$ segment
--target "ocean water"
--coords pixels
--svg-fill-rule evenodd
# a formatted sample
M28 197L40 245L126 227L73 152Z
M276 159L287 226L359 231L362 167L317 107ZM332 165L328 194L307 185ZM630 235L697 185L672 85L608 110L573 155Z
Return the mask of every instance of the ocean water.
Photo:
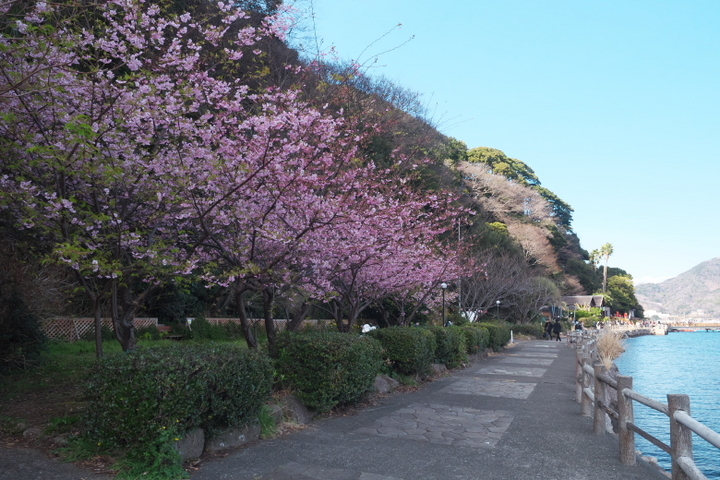
M691 416L720 434L720 332L697 331L671 333L665 336L644 336L625 340L626 351L616 362L621 374L633 377L633 390L667 405L667 394L687 394L690 398ZM669 445L669 420L667 416L634 401L635 424ZM694 434L693 439L694 460L698 466L709 479L720 479L720 450ZM657 457L660 465L670 472L671 464L669 455L636 434L636 448L645 455Z

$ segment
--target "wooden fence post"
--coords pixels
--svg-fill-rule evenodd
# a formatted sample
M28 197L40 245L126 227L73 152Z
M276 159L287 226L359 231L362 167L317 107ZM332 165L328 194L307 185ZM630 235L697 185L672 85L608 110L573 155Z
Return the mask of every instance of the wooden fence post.
M605 383L599 378L605 369L599 361L593 363L594 377L594 397L593 428L595 435L602 435L606 433L605 420L605 411L601 405L606 401L605 390Z
M589 388L590 384L590 375L586 372L584 367L590 363L586 355L583 355L582 362L583 373L582 378L582 389L583 391L581 405L581 412L583 416L590 416L592 407L590 398L584 393L585 388Z
M635 443L634 432L627 427L627 423L634 423L634 415L633 400L628 398L622 393L624 389L632 390L632 385L633 381L632 377L619 375L616 377L617 385L618 413L619 413L618 424L618 430L620 454L620 460L622 464L630 466L636 464Z
M692 431L684 426L674 419L674 413L679 410L683 410L689 415L691 414L690 407L690 400L688 395L676 394L667 394L670 423L671 454L672 460L672 480L689 480L690 478L680 467L676 460L680 457L687 457L693 460L692 437Z
M583 378L582 361L582 353L584 350L584 345L582 348L577 350L576 353L576 402L581 404L582 400L582 382Z

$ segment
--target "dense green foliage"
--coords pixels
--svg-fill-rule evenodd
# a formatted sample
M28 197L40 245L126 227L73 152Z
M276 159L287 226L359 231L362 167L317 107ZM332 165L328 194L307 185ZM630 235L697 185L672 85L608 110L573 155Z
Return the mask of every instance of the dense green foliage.
M435 357L436 344L435 335L425 328L390 327L371 331L369 335L379 340L384 348L385 354L393 370L403 375L423 375L428 374Z
M542 323L531 323L529 324L513 324L509 329L516 335L527 335L538 338L542 337L544 330Z
M37 364L46 345L46 337L42 330L39 319L27 307L25 303L19 295L13 293L7 301L4 315L0 316L0 373L21 370L31 365Z
M292 333L288 332L278 336L278 355L275 363L278 375L282 384L292 389L295 393L307 406L320 412L328 411L338 404L349 404L361 400L372 386L376 376L381 371L383 362L382 345L373 338L335 332L322 332Z
M472 354L483 352L489 345L489 332L485 327L463 326L462 331L465 336L465 342L467 350L467 353Z
M446 327L434 326L429 328L435 337L436 341L435 358L435 363L443 364L450 368L457 368L468 360L466 342L466 338L461 327L454 326Z
M218 325L209 323L204 317L201 316L194 319L190 328L183 326L174 327L174 332L181 334L186 338L196 340L210 340L221 341L242 339L243 337L241 328L239 322L229 322Z
M636 315L642 317L642 309L636 297L633 282L631 277L617 275L610 277L607 282L606 303L610 308L613 313L618 312L622 314L635 310Z
M467 155L470 162L477 163L483 163L489 166L493 172L526 185L536 185L540 183L537 176L531 167L520 160L508 157L505 153L497 149L486 147L477 147L468 151Z
M486 323L480 323L475 325L486 328L489 333L489 348L491 348L495 351L499 351L503 347L510 341L510 337L511 325L504 322L490 322Z
M260 408L269 397L272 385L272 368L270 359L256 351L251 351L229 344L206 344L202 345L170 345L165 348L141 349L130 354L117 355L105 358L92 370L86 385L87 408L85 415L85 438L104 449L124 449L127 453L127 458L136 462L154 462L152 451L171 465L178 460L168 445L177 440L190 429L200 426L210 435L226 427L242 426L257 418ZM148 468L165 469L169 466L148 464Z

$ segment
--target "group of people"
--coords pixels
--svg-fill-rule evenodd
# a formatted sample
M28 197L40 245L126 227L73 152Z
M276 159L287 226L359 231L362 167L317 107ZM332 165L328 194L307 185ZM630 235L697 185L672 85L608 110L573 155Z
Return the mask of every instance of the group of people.
M555 335L556 341L561 341L560 335L562 331L562 326L559 319L556 319L554 323L549 318L544 325L544 332L543 337L550 341Z
M550 340L554 337L557 341L561 341L561 337L560 335L563 330L562 324L561 324L559 319L556 319L554 323L549 317L544 324L544 329L543 338ZM575 331L580 331L584 329L583 323L579 320L576 320L574 325Z

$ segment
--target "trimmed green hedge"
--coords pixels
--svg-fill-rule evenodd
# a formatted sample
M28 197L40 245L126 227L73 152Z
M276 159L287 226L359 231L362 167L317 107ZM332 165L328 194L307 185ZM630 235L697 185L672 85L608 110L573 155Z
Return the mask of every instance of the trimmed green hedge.
M385 350L385 354L393 370L404 375L425 375L429 373L435 356L436 343L435 336L428 330L423 328L394 326L392 327L373 330L367 334L379 340Z
M460 327L465 337L465 341L467 353L472 354L476 354L485 350L489 345L489 332L485 327L477 326L464 326Z
M526 335L533 336L537 338L542 338L544 330L543 324L534 323L530 324L514 324L509 327L516 334L521 334Z
M495 351L499 351L503 347L509 343L510 339L510 324L503 322L489 322L485 323L473 324L477 326L486 328L489 333L489 339L488 346Z
M278 335L276 368L282 382L293 389L298 397L309 407L320 412L328 411L338 404L354 403L360 400L372 386L383 365L382 345L376 339L337 332L322 332L292 333L288 332Z
M179 458L169 446L191 428L200 427L211 435L224 427L242 426L257 418L261 408L271 394L273 378L272 363L266 355L231 344L204 344L200 345L172 345L161 348L140 350L103 359L91 372L85 386L88 403L84 418L85 428L84 437L104 450L123 449L127 457L139 461L157 462L156 458L164 458L171 465L179 466ZM167 465L152 465L157 469L168 469Z
M433 326L428 329L434 334L436 341L435 359L436 363L444 364L449 368L457 368L468 360L466 346L466 340L465 335L460 327L454 326L445 327L437 326Z

